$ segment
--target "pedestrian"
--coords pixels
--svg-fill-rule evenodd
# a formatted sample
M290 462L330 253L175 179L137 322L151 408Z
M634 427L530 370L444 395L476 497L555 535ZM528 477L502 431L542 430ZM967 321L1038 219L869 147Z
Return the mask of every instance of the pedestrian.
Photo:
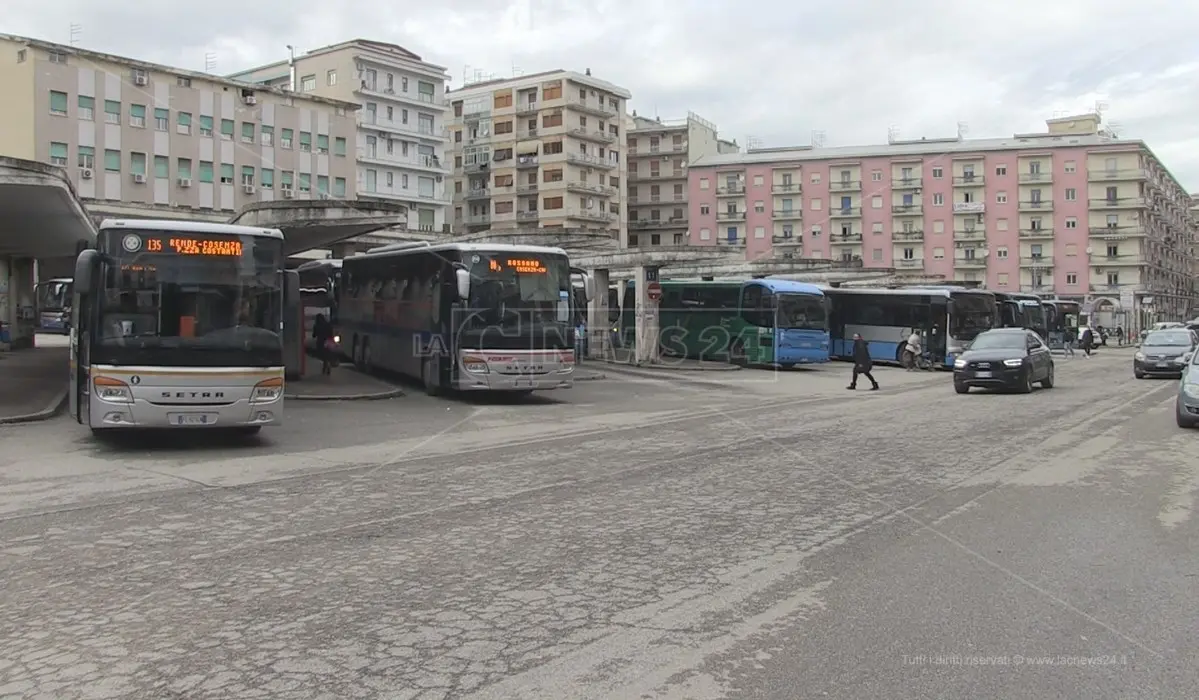
M1084 357L1090 358L1094 342L1094 332L1088 327L1083 329L1080 339L1080 346L1084 353Z
M314 320L312 335L315 342L316 355L322 362L321 375L331 375L333 356L334 335L332 325L323 314L317 314Z
M1065 357L1074 357L1075 355L1074 345L1076 341L1077 328L1068 327L1064 330L1063 337L1063 344Z
M851 384L846 388L855 391L859 375L865 376L872 384L872 390L879 390L879 385L872 375L872 361L867 344L860 334L855 333L853 337L854 342L852 354L854 364Z
M905 350L903 354L903 364L907 371L914 371L917 366L917 359L922 355L922 339L918 329L913 327L905 343Z
M1116 330L1117 337L1118 341L1118 346L1123 346L1125 341L1125 332L1122 326L1123 325L1119 325Z

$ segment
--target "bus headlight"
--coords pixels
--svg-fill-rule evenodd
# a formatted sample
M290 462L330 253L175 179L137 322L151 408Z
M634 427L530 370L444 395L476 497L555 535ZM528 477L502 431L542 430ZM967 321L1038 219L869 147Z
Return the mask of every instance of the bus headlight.
M101 376L93 378L93 384L97 397L105 401L116 403L133 403L133 398L130 386L122 381L108 377Z
M482 357L466 355L462 359L462 365L465 370L472 373L488 373L488 366L486 360Z
M332 341L336 344L340 344L341 340L341 339L339 335L334 335Z
M284 380L280 376L262 381L255 385L250 398L250 403L262 403L274 401L278 399L282 396L284 388Z

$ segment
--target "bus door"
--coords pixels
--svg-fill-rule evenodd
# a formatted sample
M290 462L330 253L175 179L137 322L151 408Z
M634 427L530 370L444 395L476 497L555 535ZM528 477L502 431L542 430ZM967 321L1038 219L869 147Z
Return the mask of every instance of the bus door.
M78 423L90 425L90 348L98 314L98 304L103 301L90 292L98 285L93 285L93 275L102 274L99 256L94 250L86 250L81 252L76 264L75 281L71 302L71 319L69 333L69 412Z

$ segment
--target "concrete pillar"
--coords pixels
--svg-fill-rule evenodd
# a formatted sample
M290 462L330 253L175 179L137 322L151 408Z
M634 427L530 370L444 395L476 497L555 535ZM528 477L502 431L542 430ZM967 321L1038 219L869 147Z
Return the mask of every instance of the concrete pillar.
M655 266L640 266L636 268L635 283L635 363L640 365L659 362L659 326L658 303L649 300L647 294L647 283L658 281L659 268Z
M13 320L12 343L14 349L33 347L37 324L35 297L35 260L31 258L13 258L10 268L10 298L13 303Z
M11 327L16 314L14 309L13 298L10 294L11 284L10 270L11 258L7 256L0 256L0 322L7 331L0 339L0 351L9 350Z
M608 293L609 283L609 271L605 269L595 269L590 271L593 282L594 296L588 306L588 317L587 321L589 335L588 342L589 356L593 358L607 359L612 357L611 336L611 328L615 325L610 317Z

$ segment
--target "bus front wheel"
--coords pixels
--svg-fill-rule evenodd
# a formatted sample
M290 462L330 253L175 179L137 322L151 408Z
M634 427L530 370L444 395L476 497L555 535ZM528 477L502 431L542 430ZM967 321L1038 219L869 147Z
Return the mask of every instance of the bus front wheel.
M422 364L422 380L426 394L430 396L438 396L443 392L439 380L438 366L436 362L436 358L426 358Z

